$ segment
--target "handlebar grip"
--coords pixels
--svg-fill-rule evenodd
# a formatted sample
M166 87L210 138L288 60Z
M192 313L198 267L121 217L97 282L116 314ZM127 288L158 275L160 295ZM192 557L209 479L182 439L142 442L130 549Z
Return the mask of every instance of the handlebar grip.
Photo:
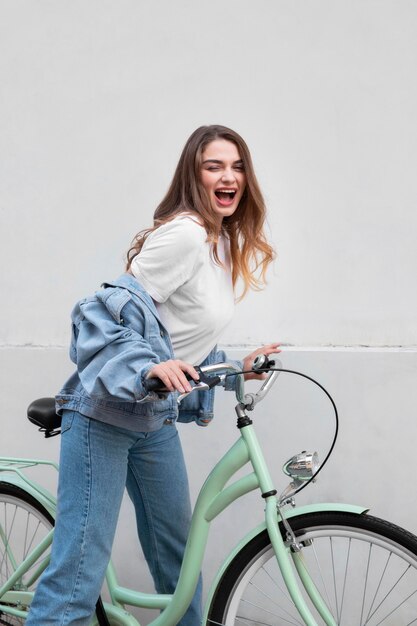
M146 391L153 392L169 393L169 391L164 384L160 379L155 377L156 378L149 378L145 380L143 385ZM219 376L207 376L201 371L199 367L196 367L196 369L199 374L199 380L198 382L205 383L209 389L210 389L219 384L221 380ZM185 373L186 379L190 381L197 382L189 374Z
M169 393L170 391L160 379L156 377L146 378L143 384L145 390L150 391L158 392ZM194 380L191 375L184 372L185 376L189 381ZM197 370L198 372L198 367Z
M169 391L161 380L162 379L156 378L149 378L144 380L143 387L144 387L146 391L151 392L151 391L158 392L166 392L168 393Z

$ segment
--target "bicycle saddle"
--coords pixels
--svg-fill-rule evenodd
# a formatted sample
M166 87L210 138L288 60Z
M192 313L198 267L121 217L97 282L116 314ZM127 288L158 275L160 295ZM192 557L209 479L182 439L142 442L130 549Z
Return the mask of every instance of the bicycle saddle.
M27 410L27 416L30 422L38 426L40 431L44 433L46 438L56 435L60 433L61 420L61 416L56 413L55 408L55 398L41 398L34 401L30 404Z

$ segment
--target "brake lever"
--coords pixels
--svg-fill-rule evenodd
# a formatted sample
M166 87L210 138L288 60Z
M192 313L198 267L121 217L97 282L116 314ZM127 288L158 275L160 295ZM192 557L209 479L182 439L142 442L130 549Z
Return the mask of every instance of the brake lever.
M179 405L183 399L191 393L195 391L206 391L212 388L218 384L221 380L220 376L207 376L201 371L199 367L195 368L199 375L199 381L194 383L194 387L189 392L185 392L179 395L177 399L177 404Z
M202 382L196 382L191 391L185 392L179 395L177 399L177 404L179 405L183 399L195 391L202 391L207 390L210 388L209 387L206 383Z

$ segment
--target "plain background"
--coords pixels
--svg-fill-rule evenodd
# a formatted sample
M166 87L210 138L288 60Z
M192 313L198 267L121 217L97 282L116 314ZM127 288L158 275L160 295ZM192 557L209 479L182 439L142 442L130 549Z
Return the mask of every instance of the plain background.
M417 504L414 491L417 393L416 248L417 88L417 4L410 0L267 0L157 1L0 0L0 185L2 304L0 311L1 405L1 435L3 454L58 459L59 440L44 441L25 420L26 406L36 397L54 395L72 368L67 356L70 311L74 303L123 271L124 255L135 232L151 224L153 211L167 188L185 139L198 125L216 123L231 126L247 140L268 207L268 235L279 255L264 291L249 295L237 308L234 323L225 332L221 342L231 356L241 356L264 342L283 341L282 363L317 378L333 395L340 410L341 430L335 453L317 485L309 489L299 501L344 500L362 504L417 533ZM284 374L256 417L279 490L286 485L279 466L291 455L305 448L318 449L323 459L331 440L333 423L329 404L313 386ZM235 437L232 396L218 394L216 421L206 430L190 425L181 429L194 498L209 467ZM204 568L207 584L228 547L263 515L259 496L249 496L215 523ZM123 583L151 588L140 554L137 558L132 512L128 502L124 503L114 557ZM42 479L52 486L54 480L45 474Z

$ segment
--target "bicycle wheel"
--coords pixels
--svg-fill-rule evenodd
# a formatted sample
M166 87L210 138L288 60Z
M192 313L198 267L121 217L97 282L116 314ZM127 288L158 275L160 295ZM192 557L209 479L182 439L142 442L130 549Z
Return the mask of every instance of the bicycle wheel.
M343 626L402 626L417 625L417 537L395 525L371 516L334 512L308 514L291 519L290 523L298 539L304 546L302 551L305 563L310 575L337 624ZM207 625L269 626L299 625L304 623L290 598L281 576L267 531L263 531L247 544L236 556L224 574L216 591L209 611ZM308 599L307 601L318 624L324 623Z
M9 578L24 559L46 535L53 525L53 518L43 506L33 497L22 489L14 485L0 482L0 587ZM33 591L37 583L36 573L46 556L44 554L19 580L14 587L15 590L24 590ZM15 626L24 624L24 619L9 615L0 610L0 625ZM15 606L20 610L26 610L26 606Z

